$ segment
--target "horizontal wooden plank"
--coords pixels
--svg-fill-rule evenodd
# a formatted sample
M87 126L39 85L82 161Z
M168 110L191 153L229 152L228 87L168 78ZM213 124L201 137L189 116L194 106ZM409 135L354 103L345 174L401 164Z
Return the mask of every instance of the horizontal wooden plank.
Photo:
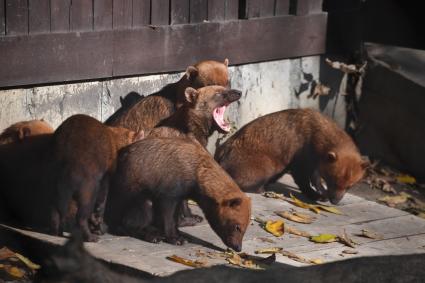
M9 67L0 69L0 87L79 80L86 80L118 76L136 75L184 70L186 66L205 58L221 60L228 57L232 64L238 64L320 54L325 52L326 13L319 13L303 17L286 16L222 22L151 27L143 27L132 30L117 30L56 34L46 34L0 37L0 65Z

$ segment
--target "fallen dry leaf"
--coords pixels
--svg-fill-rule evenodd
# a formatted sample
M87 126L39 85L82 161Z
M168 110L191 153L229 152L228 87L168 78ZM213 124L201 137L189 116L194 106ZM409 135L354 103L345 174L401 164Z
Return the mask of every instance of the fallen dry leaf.
M25 272L25 271L17 267L10 265L5 264L1 266L1 270L2 269L7 272L10 276L17 278L19 278L19 279L24 277L26 273Z
M6 259L12 257L16 256L15 255L15 253L6 247L4 247L0 249L0 260Z
M334 242L338 240L338 236L331 234L318 234L320 235L312 236L311 235L310 240L317 243L329 243Z
M290 227L286 225L285 226L285 232L289 233L290 234L296 235L309 238L310 236L311 238L311 234L307 233L309 232L302 231L292 227Z
M301 201L291 194L290 195L291 199L287 201L291 203L293 203L292 204L302 208L309 209L318 214L320 213L320 209L317 208L313 205L308 204Z
M268 232L277 237L279 237L283 235L285 230L284 227L284 222L279 220L273 221L269 220L268 222L267 220L264 226L264 229Z
M342 213L335 207L324 205L315 205L315 207L316 207L327 212L333 213L335 214L342 215Z
M366 237L372 239L376 239L381 240L385 238L381 235L375 232L370 231L366 229L362 229L361 232L362 233L357 235L359 236Z
M198 205L197 202L193 201L195 200L189 199L188 200L188 204L191 205L197 206Z
M183 258L176 255L172 255L172 256L167 257L167 259L184 265L197 268L207 266L207 263L205 262L200 261L196 260L195 261Z
M308 204L298 199L294 196L291 194L290 193L291 199L292 200L287 200L291 203L297 206L302 208L309 209L318 214L321 212L319 211L324 211L332 213L341 215L342 213L335 207L325 205L317 204Z
M394 196L386 196L378 199L378 201L380 201L384 203L390 207L394 207L397 205L405 203L407 200L412 199L412 197L411 195L404 192L402 192L398 195Z
M302 263L311 264L309 263L316 264L320 264L324 262L320 259L307 259L305 258L288 251L284 250L282 249L284 248L276 247L272 247L274 248L269 248L261 249L254 252L257 254L273 254L278 253L291 259Z
M308 224L310 224L316 219L308 215L295 212L292 213L287 211L277 211L274 213L286 219L299 223Z
M233 253L233 255L226 258L227 261L231 264L242 267L250 269L263 269L260 265L256 264L254 260L250 259L245 259L236 253Z
M20 260L28 267L33 270L36 270L41 268L40 265L34 263L30 260L22 255L18 253L15 253L15 256Z
M271 191L267 191L269 192L265 192L261 195L267 198L271 198L285 200L289 200L289 198L284 196L285 195L281 194Z
M413 177L409 175L405 174L401 174L401 175L396 176L397 181L401 183L408 184L414 184L416 183L416 179Z
M277 243L273 240L265 237L257 237L259 238L255 238L263 242L272 243Z
M340 235L338 237L339 242L340 242L344 244L349 247L354 248L355 248L355 244L358 244L354 242L348 235L344 229L344 232Z
M342 253L345 254L358 254L358 251L356 250L350 250L346 249L348 250L343 250Z

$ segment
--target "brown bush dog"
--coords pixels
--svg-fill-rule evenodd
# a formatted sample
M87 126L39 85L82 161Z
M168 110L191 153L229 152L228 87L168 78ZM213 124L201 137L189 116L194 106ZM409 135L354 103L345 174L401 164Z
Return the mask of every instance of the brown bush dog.
M229 84L228 71L228 61L226 58L223 63L215 61L202 61L194 65L187 68L185 74L178 82L167 85L161 90L142 99L125 111L122 111L120 115L115 114L109 119L105 123L110 126L117 126L126 128L138 132L142 130L145 132L155 127L160 121L174 113L177 108L184 104L185 98L185 89L188 87L199 88L210 85L217 85L226 86Z
M251 203L249 198L244 194L226 172L216 163L212 157L203 147L189 139L177 138L147 138L132 144L121 151L117 163L117 170L112 182L111 192L108 198L107 219L111 219L111 226L117 227L120 223L127 207L135 199L141 199L141 205L147 209L139 228L147 228L145 231L141 230L139 236L148 241L157 242L164 238L168 242L174 244L183 244L184 240L177 229L178 207L182 200L189 198L194 199L200 206L212 228L219 236L226 245L238 251L242 249L242 239L250 220ZM154 225L159 230L153 230L150 225ZM115 200L109 203L109 198Z
M238 100L241 96L241 92L237 90L227 89L221 86L208 86L196 90L190 87L185 90L185 95L186 101L176 112L169 117L163 120L153 129L149 133L149 137L189 137L198 142L206 148L208 139L215 130L226 133L230 130L230 125L224 119L224 113L229 104ZM187 201L183 201L182 208L183 212L179 220L179 226L191 226L202 221L202 217L192 214L188 205Z
M53 160L57 173L55 198L52 205L51 224L52 233L57 235L62 233L66 215L72 199L75 198L78 209L76 217L77 224L80 228L86 241L96 241L98 237L91 232L98 234L104 233L101 228L103 221L103 215L109 184L109 177L115 169L116 159L119 150L131 143L142 138L143 136L127 129L110 127L106 126L94 118L84 115L74 115L63 122L55 132L53 138ZM89 220L93 227L89 228Z
M42 119L40 120L35 120L23 121L13 124L4 130L0 135L0 145L15 142L21 141L28 137L33 136L52 133L55 131L48 123Z
M50 152L52 143L53 134L45 134L43 135L29 136L21 141L0 145L0 199L2 202L1 207L4 211L0 212L1 220L16 225L21 225L30 226L40 230L48 225L49 211L45 208L49 205L51 194L48 190L50 188L49 177L51 174L49 165L51 156Z
M343 197L347 189L362 178L367 164L361 158L357 148L349 136L332 121L320 113L310 109L292 109L269 114L252 121L243 127L216 150L215 158L219 163L234 179L243 191L256 192L261 192L266 184L275 181L286 172L290 172L300 189L312 199L329 199L333 204L337 204ZM327 190L321 185L321 177L326 182Z

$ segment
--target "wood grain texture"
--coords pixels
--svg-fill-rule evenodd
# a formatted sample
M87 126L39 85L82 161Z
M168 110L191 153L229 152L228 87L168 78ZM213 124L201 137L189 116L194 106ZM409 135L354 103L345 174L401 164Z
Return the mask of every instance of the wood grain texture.
M190 23L198 23L203 22L203 21L208 19L208 1L206 0L190 0Z
M70 29L70 18L71 0L50 0L51 18L51 31L54 32L60 32L69 31Z
M275 9L275 15L278 16L285 15L289 14L290 0L276 0Z
M5 23L6 25L5 18L5 0L0 0L0 35L4 35L6 31L5 28Z
M154 25L168 25L169 23L169 8L170 0L155 0L151 1L151 24Z
M93 5L92 1L84 0L72 0L70 8L70 29L73 31L88 31L93 29Z
M27 34L28 32L28 0L6 0L6 34L10 35Z
M33 33L50 32L50 0L29 0L29 33Z
M151 24L150 23L150 15L151 5L150 0L133 0L133 16L132 14L133 19L132 21L133 27L139 27L147 25Z
M171 9L170 14L170 23L173 24L184 24L189 22L189 13L190 5L189 7L190 0L169 0L171 1L170 5Z
M113 0L113 29L123 29L132 27L132 0Z
M226 0L209 0L208 3L208 20L211 21L221 21L225 19L226 4Z
M239 16L239 1L237 0L226 0L225 3L225 20L237 20Z
M113 0L94 0L94 30L107 30L112 29L113 13L112 8L113 10Z
M198 25L182 25L160 26L155 28L145 27L129 30L98 31L61 34L42 34L26 36L6 37L0 42L0 65L10 68L0 68L0 87L20 85L91 79L118 76L124 76L184 70L189 65L206 57L222 61L226 57L234 64L239 64L321 54L325 51L325 40L327 15L322 13L301 17L281 17L261 18L244 21L211 22ZM43 72L39 72L39 66L43 66Z

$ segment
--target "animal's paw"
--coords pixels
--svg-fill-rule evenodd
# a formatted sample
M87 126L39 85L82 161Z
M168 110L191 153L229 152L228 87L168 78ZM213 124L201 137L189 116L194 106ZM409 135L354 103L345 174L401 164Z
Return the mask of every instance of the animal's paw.
M166 237L165 240L167 242L174 245L183 245L188 242L187 241L184 237L180 236L175 236L177 237Z
M203 221L203 217L199 216L200 215L196 215L192 214L194 215L183 217L181 217L179 221L179 226L181 227L190 226L194 226L197 224L202 222Z

